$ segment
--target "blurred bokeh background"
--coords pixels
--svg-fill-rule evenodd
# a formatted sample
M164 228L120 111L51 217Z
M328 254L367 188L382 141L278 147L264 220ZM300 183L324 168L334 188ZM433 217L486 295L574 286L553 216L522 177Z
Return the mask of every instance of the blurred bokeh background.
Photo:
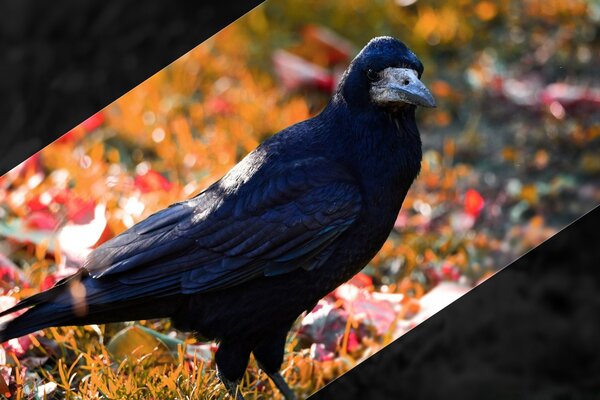
M53 284L57 279L74 271L89 250L155 211L197 193L217 179L269 135L319 112L329 99L340 75L359 49L374 36L391 35L403 40L425 64L423 80L437 98L437 109L417 111L424 150L422 172L409 193L393 231L381 252L358 276L325 299L299 323L290 339L285 375L300 393L308 394L380 348L600 203L600 4L581 0L453 0L449 1L401 0L269 0L172 64L1 178L0 260L4 306ZM18 374L30 387L63 394L71 389L86 398L96 392L120 394L122 389L167 398L178 392L169 384L177 359L203 358L210 364L212 345L188 344L186 352L176 351L186 336L172 331L166 321L143 321L144 331L128 325L61 329L5 345L5 354L15 354L11 366L1 371L7 384L16 389ZM163 346L166 358L124 360L129 378L107 373L108 360L119 360L143 339L151 346ZM210 386L209 399L222 394L210 374L202 376L190 361L183 376L188 385L180 394ZM272 386L253 366L244 384L255 397L272 396ZM68 376L83 365L94 372L89 380ZM71 356L62 364L53 358L51 350ZM90 354L105 354L102 362Z

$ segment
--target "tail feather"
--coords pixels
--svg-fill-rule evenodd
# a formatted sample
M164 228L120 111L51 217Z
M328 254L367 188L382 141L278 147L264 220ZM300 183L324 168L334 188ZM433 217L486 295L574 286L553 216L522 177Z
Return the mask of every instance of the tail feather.
M0 313L0 317L25 308L30 308L26 312L10 321L0 325L0 343L16 337L23 336L51 326L64 326L94 324L169 317L178 306L179 302L159 290L149 291L147 287L128 287L115 280L96 280L83 275L78 277L76 283L84 287L83 296L79 298L73 294L73 285L67 284L75 278L74 276L60 282L49 290L24 299L15 306Z
M80 280L83 275L83 270L80 270L79 272L71 276L60 281L54 286L48 290L31 296L22 300L14 306L0 312L0 317L2 317L23 309L32 307L39 304L50 302L58 297L64 290L67 283L71 282L75 279Z
M18 317L10 321L3 323L0 327L0 344L13 338L24 336L50 326L62 326L72 319L72 313L66 312L58 312L54 311L49 303L43 305L34 307Z
M16 318L0 325L0 343L38 331L45 328L51 327L96 324L168 317L168 312L165 308L149 307L143 301L126 304L116 303L92 306L85 315L77 315L72 308L67 308L50 303L43 304L35 306Z

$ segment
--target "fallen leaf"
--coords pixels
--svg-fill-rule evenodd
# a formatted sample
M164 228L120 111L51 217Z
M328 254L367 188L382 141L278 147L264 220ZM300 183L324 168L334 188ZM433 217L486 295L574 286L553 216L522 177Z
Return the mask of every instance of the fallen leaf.
M138 325L133 325L122 330L115 335L106 346L111 355L116 359L121 360L132 356L134 360L144 357L151 356L154 361L161 363L170 363L176 360L165 344L159 339Z

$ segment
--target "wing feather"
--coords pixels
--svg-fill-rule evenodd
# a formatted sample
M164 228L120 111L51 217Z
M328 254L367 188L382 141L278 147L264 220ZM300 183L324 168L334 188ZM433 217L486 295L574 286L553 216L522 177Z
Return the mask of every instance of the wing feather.
M252 177L228 176L199 195L154 214L101 246L89 255L85 266L91 277L116 279L124 284L137 285L136 293L146 287L161 293L193 293L222 289L236 285L259 276L275 276L300 268L312 269L322 265L331 252L336 240L358 217L361 206L360 191L351 175L343 167L322 158L309 158L277 166L276 170L263 170L254 167ZM245 171L233 169L234 173L241 174Z

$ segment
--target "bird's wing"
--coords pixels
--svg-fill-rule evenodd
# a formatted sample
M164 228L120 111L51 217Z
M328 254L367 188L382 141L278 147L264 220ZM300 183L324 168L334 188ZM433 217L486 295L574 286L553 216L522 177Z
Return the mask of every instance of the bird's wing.
M125 284L148 286L169 293L194 293L226 288L260 275L279 275L300 267L307 269L315 268L323 263L332 243L356 220L361 208L361 194L353 178L343 167L321 158L310 158L278 166L276 170L238 185L215 185L197 197L174 205L153 215L96 249L88 258L85 267L93 278L112 276ZM234 176L228 182L236 182Z

